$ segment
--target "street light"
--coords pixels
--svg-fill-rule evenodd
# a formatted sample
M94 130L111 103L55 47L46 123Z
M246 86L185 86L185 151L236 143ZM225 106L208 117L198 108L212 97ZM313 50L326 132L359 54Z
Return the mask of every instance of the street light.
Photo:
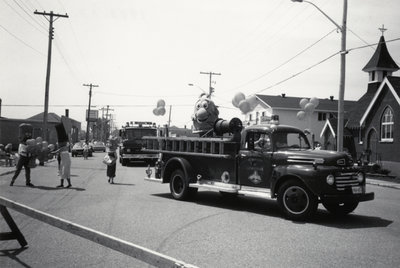
M313 3L309 1L297 0L290 0L293 2L304 2L308 3L312 5L334 24L341 32L341 48L340 55L341 53L340 76L339 95L338 106L337 141L337 151L343 151L344 114L344 96L345 88L346 56L347 52L346 47L347 11L347 0L344 0L343 11L342 26L339 25L317 6Z

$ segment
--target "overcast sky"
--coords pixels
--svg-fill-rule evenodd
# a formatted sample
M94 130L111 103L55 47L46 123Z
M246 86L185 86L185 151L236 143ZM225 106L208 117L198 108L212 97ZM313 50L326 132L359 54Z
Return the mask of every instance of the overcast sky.
M337 100L339 90L340 54L323 61L340 50L340 32L335 31L335 26L309 3L294 3L289 0L178 0L1 0L0 6L0 95L3 105L0 115L11 118L26 118L44 111L44 101L48 43L48 22L44 16L32 14L36 10L63 14L68 13L69 18L59 18L54 22L55 36L53 43L49 100L49 111L61 115L69 108L71 118L84 122L89 98L89 88L82 85L92 83L100 86L93 89L92 103L98 110L109 105L119 127L127 121L152 121L162 124L167 123L170 104L172 106L171 125L191 127L191 116L195 102L203 90L208 91L209 77L199 72L222 73L213 77L215 92L212 98L220 108L220 117L226 119L236 116L244 118L231 102L235 93L277 95L285 92L287 96L329 98L332 94ZM387 30L384 34L386 41L400 38L400 0L348 0L348 17L347 48L351 49L378 42L381 33L378 29L384 25ZM351 50L347 55L345 100L356 100L364 94L367 86L368 76L361 70L372 56L375 46ZM342 24L343 0L313 0L316 4L336 22ZM386 43L389 51L396 62L400 66L400 40ZM155 116L152 112L160 98L166 101L167 113L163 116Z

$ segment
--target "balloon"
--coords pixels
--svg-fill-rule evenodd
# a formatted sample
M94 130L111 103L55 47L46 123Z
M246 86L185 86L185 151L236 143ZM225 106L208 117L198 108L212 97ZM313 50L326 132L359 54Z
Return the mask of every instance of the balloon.
M256 95L253 95L247 98L248 103L249 101L250 106L250 110L254 110L255 108L258 104L257 98Z
M53 151L55 148L54 144L49 144L48 147L50 151Z
M308 99L303 98L303 99L300 100L299 104L302 109L305 109L306 104L310 103L309 102Z
M245 100L245 95L243 93L239 92L238 93L237 92L232 100L233 107L234 105L235 107L239 108L239 103L244 100Z
M163 116L165 114L166 110L164 107L159 107L157 108L158 110L159 115Z
M304 111L299 111L297 114L297 119L300 120L304 120L304 119L306 115Z
M165 101L163 99L159 99L161 100L158 100L157 105L157 107L165 107Z
M36 140L36 143L41 143L43 141L41 137L38 137L34 140Z
M319 104L319 99L315 97L314 97L310 99L310 103L314 104L315 109Z
M306 111L304 112L313 113L314 109L315 109L315 105L312 103L307 103L305 106L304 110Z
M48 148L48 142L47 141L43 141L42 144L42 148L43 150Z
M159 109L158 108L154 108L153 110L153 114L157 116L159 115Z
M28 146L34 146L36 143L35 139L28 139L26 142Z
M242 112L244 114L248 113L250 110L250 103L246 100L242 100L241 102L240 100L239 107L239 108Z

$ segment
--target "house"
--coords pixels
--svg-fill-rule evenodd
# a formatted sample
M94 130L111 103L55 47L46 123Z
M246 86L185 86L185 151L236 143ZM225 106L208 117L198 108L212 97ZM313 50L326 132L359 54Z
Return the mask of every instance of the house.
M258 102L254 110L246 114L244 124L248 125L265 123L267 118L274 114L279 115L279 120L280 124L295 126L303 130L307 129L314 134L315 141L322 143L322 139L320 135L327 119L337 120L338 101L332 97L324 99L318 99L319 103L313 112L308 114L304 119L300 120L297 116L298 112L302 110L300 106L300 102L304 97L289 97L284 94L276 96L277 95L262 95L256 94L257 102ZM350 108L356 102L352 101L345 101L344 105L345 109Z
M345 125L345 131L352 134L357 154L357 158L363 157L365 161L376 162L390 170L400 170L400 77L391 75L399 69L399 67L389 54L383 34L380 38L379 43L372 57L363 69L369 75L369 79L366 93L355 103L353 109L349 111ZM321 136L335 143L336 126L332 126L330 122L326 122L326 126L321 133Z
M26 119L14 119L10 118L0 117L0 143L5 144L12 143L14 151L18 148L19 140L18 141L19 131L19 125L23 123L27 123L32 125L33 129L33 138L39 137L43 137L43 113L41 113ZM66 110L66 115L61 117L53 113L48 113L48 127L49 131L48 136L48 140L49 144L55 144L57 141L57 134L54 126L62 121L70 136L71 142L75 142L79 140L79 133L81 129L81 123L73 119L69 118L68 114L68 110Z

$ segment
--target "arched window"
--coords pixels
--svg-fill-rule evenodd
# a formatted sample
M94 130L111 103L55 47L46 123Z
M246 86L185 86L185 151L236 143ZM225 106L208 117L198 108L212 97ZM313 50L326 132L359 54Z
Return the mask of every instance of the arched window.
M393 136L394 118L392 108L388 107L384 110L384 112L381 119L381 141L386 142L392 142L393 140Z

